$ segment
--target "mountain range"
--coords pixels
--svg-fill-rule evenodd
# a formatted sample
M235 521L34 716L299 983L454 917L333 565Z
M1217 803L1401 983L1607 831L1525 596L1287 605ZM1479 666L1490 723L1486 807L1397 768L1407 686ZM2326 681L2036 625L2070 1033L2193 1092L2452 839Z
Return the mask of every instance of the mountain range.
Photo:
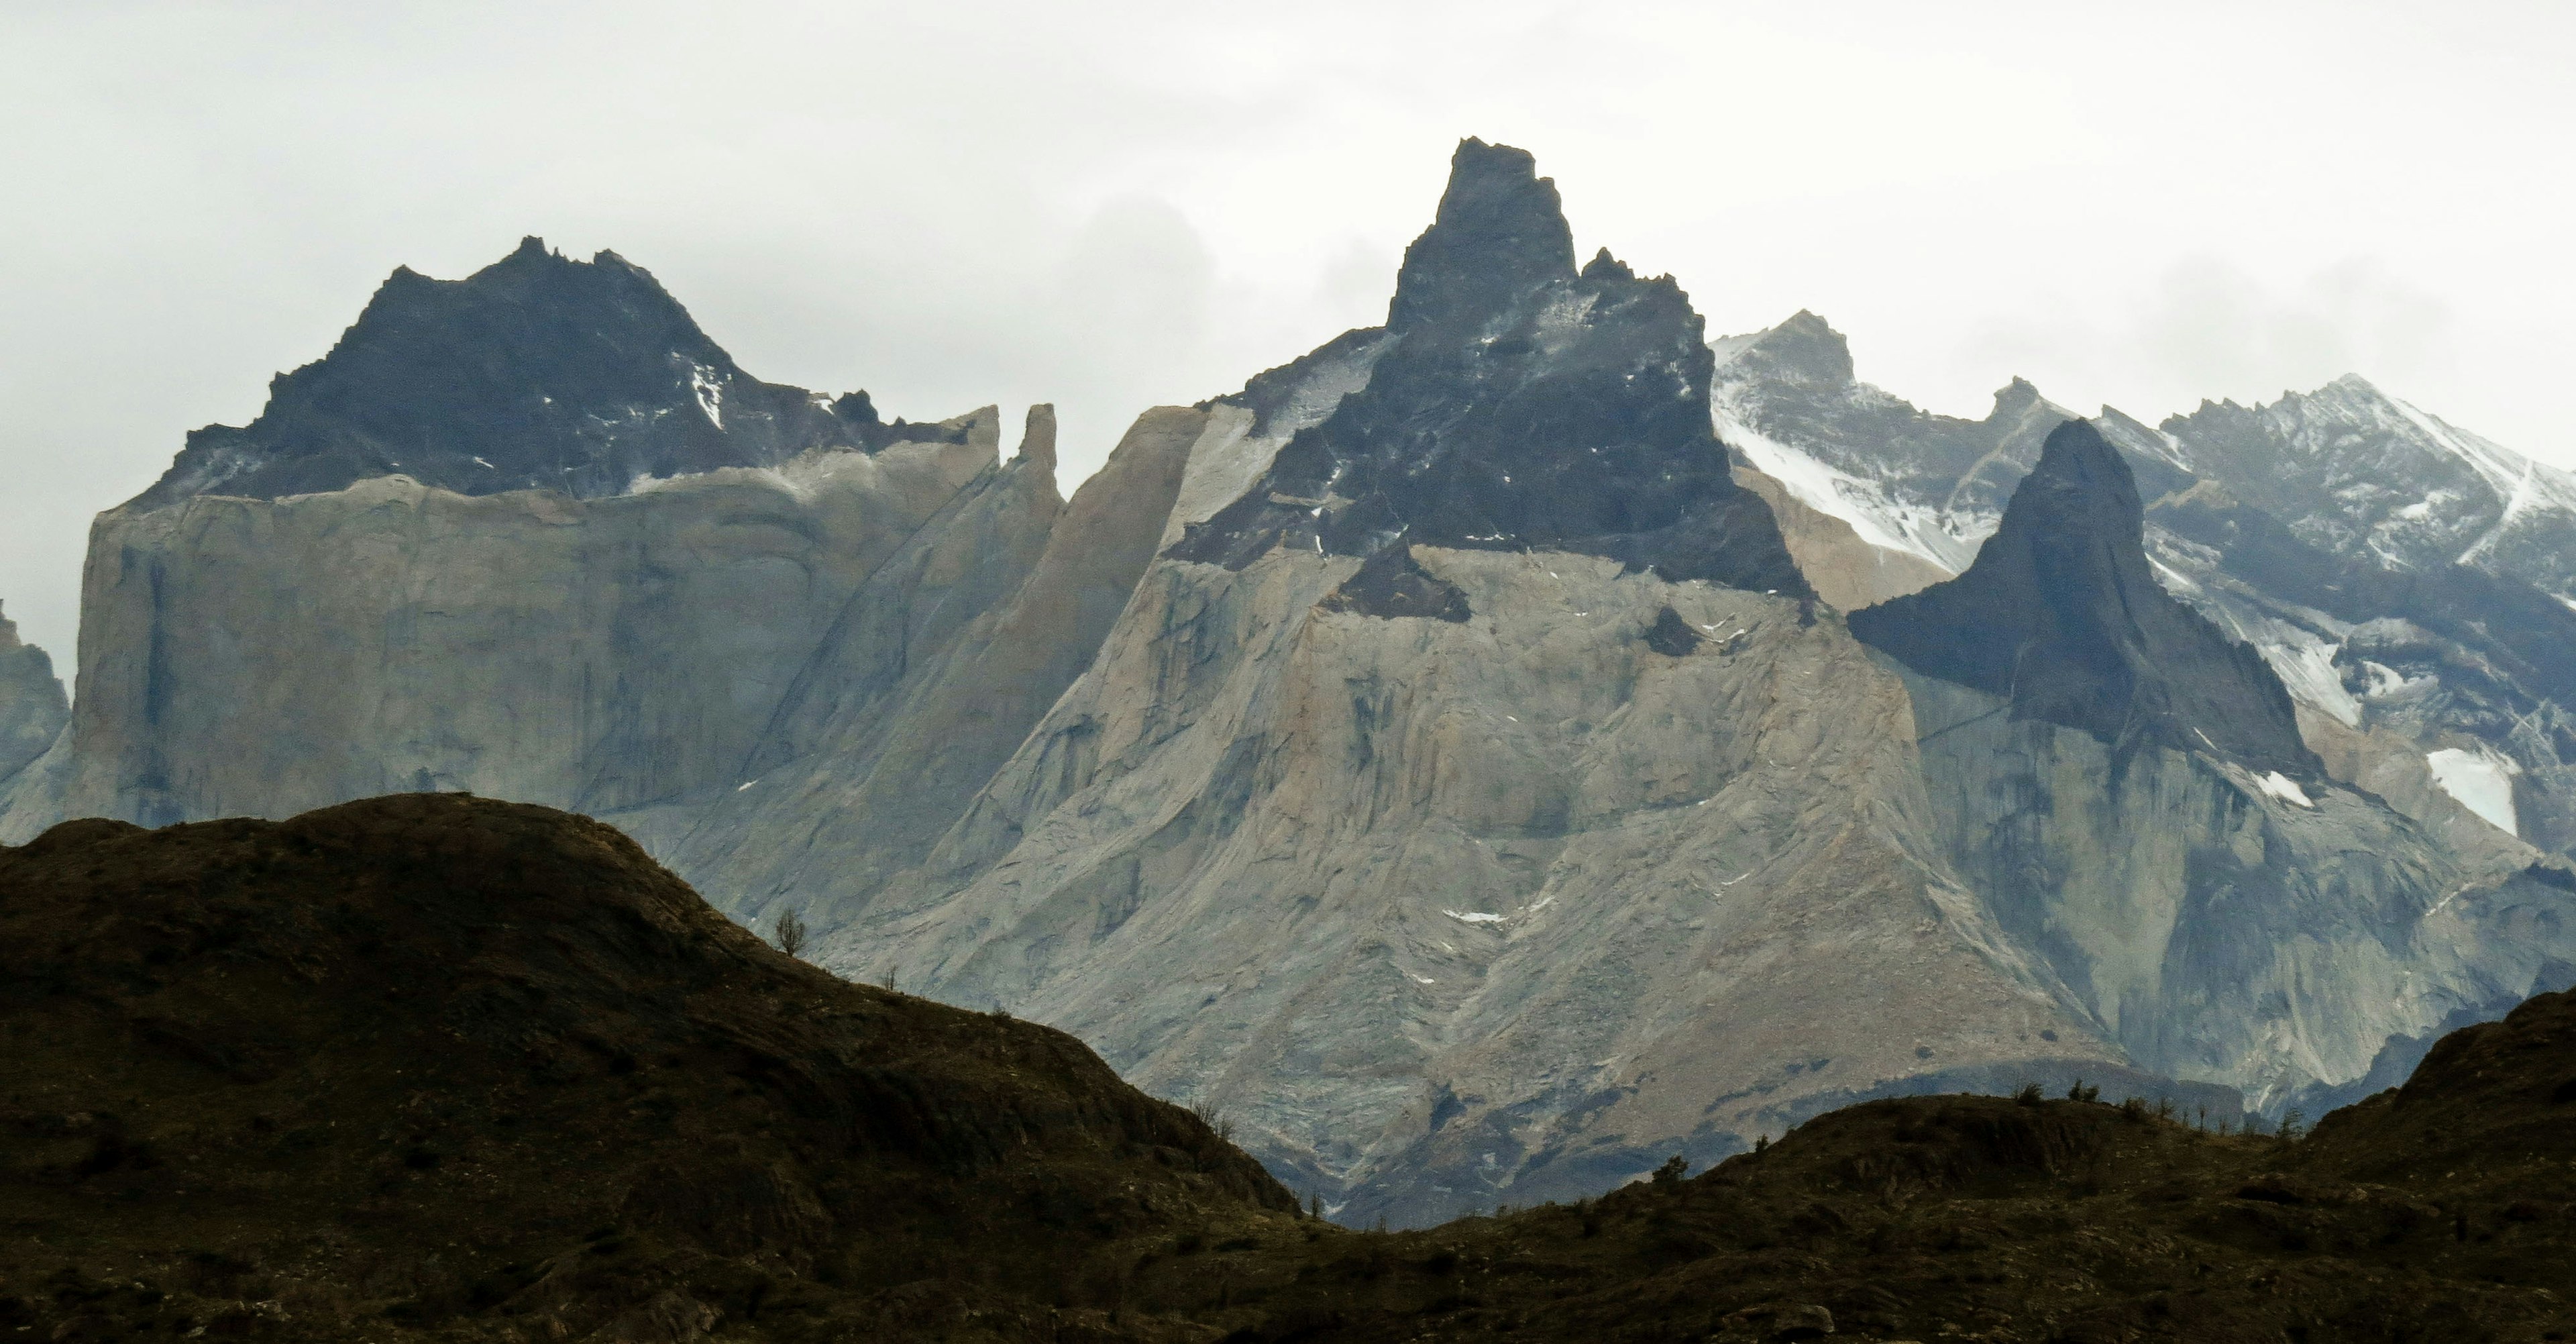
M1345 1222L1419 1226L1500 1205L1591 1197L1665 1163L1721 1161L1832 1108L1884 1097L2093 1083L2226 1119L2326 1109L2402 1081L2438 1036L2576 978L2576 482L2350 379L2261 408L2212 404L2161 423L2067 412L2016 380L1983 421L1929 415L1858 379L1846 341L1815 315L1714 341L1677 283L1574 252L1555 188L1525 152L1470 139L1395 278L1387 318L1196 405L1148 410L1069 501L1056 487L1053 414L1033 407L1008 459L995 407L921 425L745 374L647 274L611 252L578 262L535 241L461 282L395 272L329 356L280 379L252 425L193 433L169 475L93 525L75 697L0 626L0 842L29 841L66 816L159 826L232 815L282 817L377 794L467 792L584 813L616 826L738 921L811 923L819 963L849 978L1068 1030L1136 1086L1217 1114L1271 1173Z

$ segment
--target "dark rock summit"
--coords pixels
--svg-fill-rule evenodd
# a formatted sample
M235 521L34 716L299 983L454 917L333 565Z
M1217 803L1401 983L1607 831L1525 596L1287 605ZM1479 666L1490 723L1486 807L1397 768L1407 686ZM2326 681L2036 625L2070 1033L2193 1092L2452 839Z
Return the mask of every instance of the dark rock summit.
M268 405L248 427L211 426L192 432L171 470L133 503L149 509L204 493L267 498L340 489L360 480L397 474L468 495L540 487L586 498L623 493L639 478L776 463L814 446L874 448L900 438L924 440L961 433L884 424L863 391L834 399L752 378L709 338L649 273L606 250L587 263L563 257L532 236L507 257L461 281L441 281L402 267L391 274L326 358L273 380Z
M2037 464L2014 491L1998 530L1960 578L1850 615L1853 633L1924 675L2010 699L2013 716L2082 729L2114 745L2152 742L2183 751L2212 750L2252 767L2314 780L2323 770L2300 738L2291 697L2260 656L2166 594L2154 578L2144 550L2142 507L2130 467L2090 423L2069 420L2049 435Z
M1524 151L1471 139L1460 144L1435 223L1407 250L1386 331L1366 385L1283 447L1256 488L1187 534L1169 555L1241 568L1276 546L1366 556L1394 542L1492 549L1555 549L1601 555L1666 576L1802 595L1808 591L1765 504L1733 483L1708 415L1712 360L1700 318L1671 278L1640 279L1605 252L1579 271L1555 190Z

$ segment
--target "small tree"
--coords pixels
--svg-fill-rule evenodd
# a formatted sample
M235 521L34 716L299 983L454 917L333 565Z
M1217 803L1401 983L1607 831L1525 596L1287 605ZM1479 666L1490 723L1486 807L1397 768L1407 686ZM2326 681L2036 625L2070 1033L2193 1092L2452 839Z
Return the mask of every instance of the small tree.
M792 957L799 957L807 942L808 929L805 923L793 909L779 914L774 926L774 941L781 951Z
M1676 1154L1655 1170L1652 1175L1653 1184L1668 1186L1677 1184L1683 1179L1687 1171L1687 1159L1682 1155Z

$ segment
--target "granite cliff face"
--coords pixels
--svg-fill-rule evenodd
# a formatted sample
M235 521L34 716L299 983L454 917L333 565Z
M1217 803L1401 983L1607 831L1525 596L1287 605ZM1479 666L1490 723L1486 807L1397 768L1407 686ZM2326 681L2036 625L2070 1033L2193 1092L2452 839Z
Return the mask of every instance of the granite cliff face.
M468 790L606 815L659 844L685 831L691 815L750 780L823 697L851 697L938 657L987 610L1008 598L1038 559L1057 515L1051 411L1033 409L1018 456L1000 462L998 417L990 408L935 425L880 424L862 394L832 402L745 376L644 273L610 254L580 264L531 244L462 282L397 272L327 358L278 380L269 407L248 429L201 431L161 483L95 523L84 585L84 664L67 754L49 778L58 796L10 819L21 830L67 812L160 824L225 814L279 815L390 790Z

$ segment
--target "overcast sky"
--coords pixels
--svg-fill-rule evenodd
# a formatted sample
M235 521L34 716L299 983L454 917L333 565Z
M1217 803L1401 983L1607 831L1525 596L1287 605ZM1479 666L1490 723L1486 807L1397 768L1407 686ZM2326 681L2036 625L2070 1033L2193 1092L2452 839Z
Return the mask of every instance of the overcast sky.
M2576 289L2569 262L2576 5L2549 3L1920 4L1154 3L262 3L0 0L0 393L0 603L68 669L87 517L148 485L193 426L255 416L270 376L321 356L392 266L462 276L534 233L577 256L610 247L654 272L753 374L828 391L867 387L887 414L933 419L989 402L1059 404L1069 489L1145 405L1209 397L1382 312L1401 246L1428 221L1454 141L1469 133L1530 148L1563 191L1578 243L1679 278L1717 333L1756 329L1807 306L1851 335L1862 377L1935 409L1973 415L2015 373L2074 408L2109 402L2150 421L2208 396L2266 400L2355 370L2444 417L2547 460L2576 461L2564 410Z

